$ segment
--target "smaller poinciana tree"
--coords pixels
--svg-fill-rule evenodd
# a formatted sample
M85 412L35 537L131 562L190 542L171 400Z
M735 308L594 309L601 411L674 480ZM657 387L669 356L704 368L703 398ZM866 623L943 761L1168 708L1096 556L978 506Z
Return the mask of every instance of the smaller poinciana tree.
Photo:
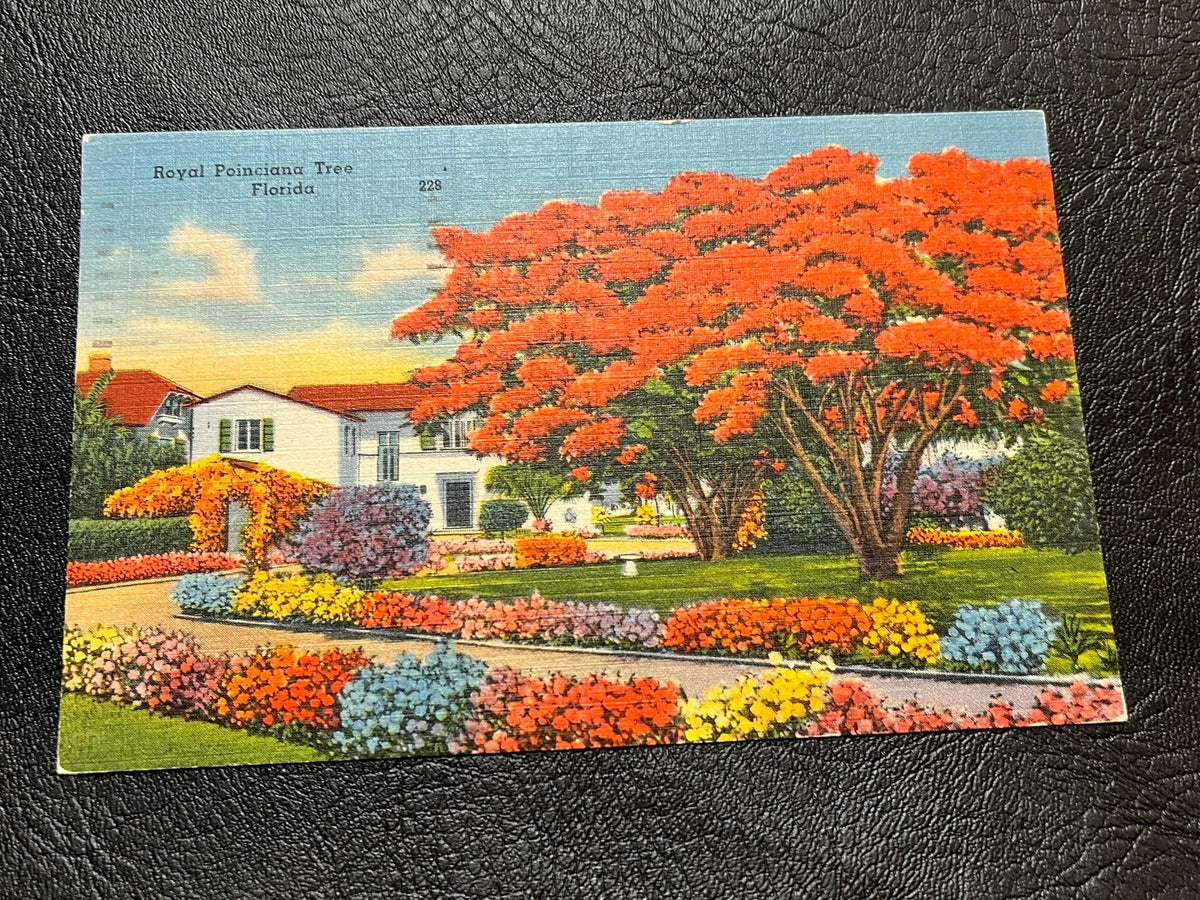
M293 557L308 569L329 573L339 580L359 584L368 584L390 577L401 577L417 572L428 558L431 508L414 485L381 485L338 488L313 507L299 524L289 544Z

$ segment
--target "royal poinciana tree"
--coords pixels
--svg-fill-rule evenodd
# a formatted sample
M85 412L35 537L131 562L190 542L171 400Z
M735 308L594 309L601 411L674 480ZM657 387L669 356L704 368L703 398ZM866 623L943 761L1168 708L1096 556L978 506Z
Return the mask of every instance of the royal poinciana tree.
M795 458L872 579L897 576L914 482L925 450L937 436L1034 424L1073 388L1072 351L1049 168L1038 160L982 161L955 150L912 157L906 178L880 179L877 157L832 147L794 158L759 180L684 172L658 192L612 191L594 206L557 201L504 219L484 233L438 228L434 238L453 268L443 289L427 304L395 320L394 336L422 340L453 333L463 341L450 361L417 372L416 380L431 389L414 414L422 422L473 408L484 415L473 449L519 460L559 458L567 465L636 465L658 472L668 492L703 532L706 520L723 520L722 543L781 452ZM894 503L881 502L886 460L896 455ZM703 554L714 559L728 552L697 535Z

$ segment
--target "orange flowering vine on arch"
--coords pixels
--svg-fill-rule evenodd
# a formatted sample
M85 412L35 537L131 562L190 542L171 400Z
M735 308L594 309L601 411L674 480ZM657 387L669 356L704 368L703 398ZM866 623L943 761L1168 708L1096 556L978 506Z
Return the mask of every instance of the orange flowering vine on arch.
M328 494L329 487L326 483L261 464L237 463L215 455L191 464L158 471L131 486L114 492L105 502L104 515L118 517L150 517L188 514L193 536L193 549L214 552L225 550L228 503L239 502L249 509L249 518L242 534L242 547L248 567L255 570L266 569L267 550L276 539L290 532L310 505Z
M532 212L508 216L483 233L440 227L433 234L453 269L444 287L429 303L394 320L393 336L423 340L450 333L466 336L452 359L414 375L429 391L414 413L423 422L472 408L483 415L473 448L518 459L561 457L566 465L632 464L655 470L698 534L711 524L714 546L732 539L732 531L762 480L750 465L761 451L791 458L806 475L854 550L864 574L877 579L898 576L911 494L922 454L936 435L1037 424L1074 389L1073 355L1049 167L1038 160L981 161L956 150L912 156L907 177L880 179L876 156L830 147L795 157L758 180L717 173L681 173L658 192L611 191L593 205L554 201ZM898 457L895 503L881 503L885 463Z

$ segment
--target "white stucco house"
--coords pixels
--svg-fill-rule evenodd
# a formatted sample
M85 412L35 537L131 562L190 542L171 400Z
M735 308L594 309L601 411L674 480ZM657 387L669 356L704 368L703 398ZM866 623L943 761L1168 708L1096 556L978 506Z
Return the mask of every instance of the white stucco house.
M251 385L243 385L190 404L192 460L215 454L270 465L343 487L388 482L414 484L431 506L433 531L477 531L480 505L489 497L483 484L488 470L504 461L499 457L479 457L468 450L469 433L475 421L469 416L456 417L439 428L418 432L409 418L419 396L417 387L406 383L303 385L284 395ZM585 498L558 502L551 510L551 525L559 529L590 522L590 505Z

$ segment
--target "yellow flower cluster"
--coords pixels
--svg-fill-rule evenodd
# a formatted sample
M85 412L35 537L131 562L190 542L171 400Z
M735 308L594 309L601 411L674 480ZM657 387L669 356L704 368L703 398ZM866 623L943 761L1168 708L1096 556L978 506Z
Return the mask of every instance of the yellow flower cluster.
M885 655L894 659L902 657L924 663L931 663L940 656L939 638L915 602L902 603L897 600L878 599L865 609L872 619L872 628L863 639L863 647L871 654L877 656Z
M320 623L344 623L353 621L355 609L365 596L363 591L354 587L339 585L331 576L324 574L313 577L304 575L272 576L265 572L257 572L233 594L233 613L257 617L278 619L297 618Z
M656 523L659 517L654 506L650 503L643 503L634 510L634 521L638 524L645 524Z
M121 630L111 626L98 626L86 632L74 627L69 628L64 632L63 647L63 689L69 691L81 691L86 689L85 674L85 665L100 656L104 651L138 639L141 633L136 628Z
M753 676L742 676L733 687L712 687L702 699L685 701L681 710L685 726L685 736L688 741L725 741L796 736L804 734L804 718L824 707L823 685L828 681L833 667L833 660L826 655L806 666L783 666L780 654L774 653L767 658L776 667L763 676L761 682Z
M756 546L758 540L767 537L766 520L766 507L763 490L753 492L750 500L744 509L733 544L733 550L740 551Z

